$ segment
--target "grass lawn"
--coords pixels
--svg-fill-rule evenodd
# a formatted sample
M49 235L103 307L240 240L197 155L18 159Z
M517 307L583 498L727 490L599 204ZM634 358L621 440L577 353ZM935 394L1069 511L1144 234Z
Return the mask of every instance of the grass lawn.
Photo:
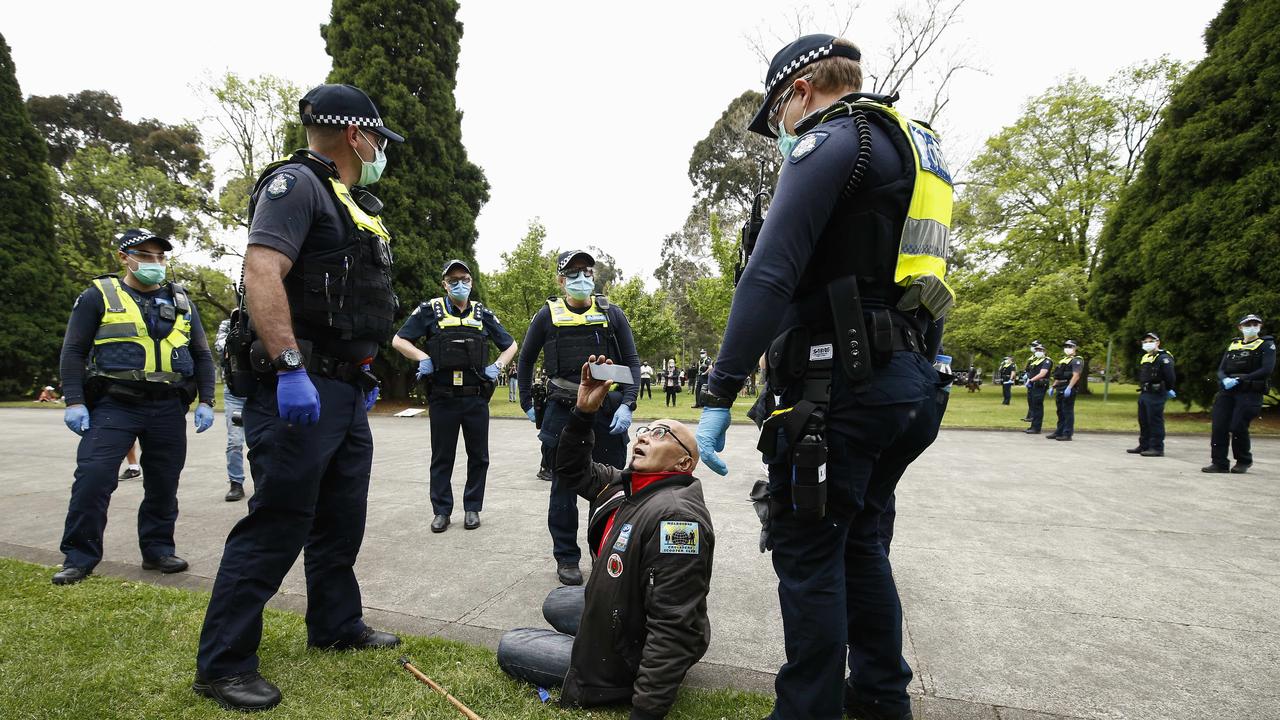
M56 587L49 582L52 569L0 558L0 704L0 716L6 720L68 718L170 718L227 720L231 715L191 691L195 650L208 594L95 576L76 586ZM539 701L533 687L512 681L498 669L493 651L441 639L405 636L401 648L357 653L306 650L304 619L293 613L266 611L261 673L282 688L284 702L264 718L329 718L454 719L463 717L443 698L413 678L395 660L404 653L422 671L487 720L566 718L626 719L625 710L568 711ZM761 718L770 711L771 698L730 691L685 690L669 717L675 719Z

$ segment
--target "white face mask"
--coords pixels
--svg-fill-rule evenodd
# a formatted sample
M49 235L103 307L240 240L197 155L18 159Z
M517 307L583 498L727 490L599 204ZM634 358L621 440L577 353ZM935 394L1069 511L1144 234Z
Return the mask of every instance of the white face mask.
M1141 346L1144 351L1148 353L1155 351L1156 347L1156 342L1144 342Z
M1244 337L1249 338L1257 337L1260 332L1260 326L1256 325L1249 325L1247 326L1241 326L1240 329Z
M1063 350L1065 356L1071 356L1075 354L1075 348L1065 347Z
M1042 350L1037 350L1033 353L1036 358L1041 358L1045 357L1045 352Z

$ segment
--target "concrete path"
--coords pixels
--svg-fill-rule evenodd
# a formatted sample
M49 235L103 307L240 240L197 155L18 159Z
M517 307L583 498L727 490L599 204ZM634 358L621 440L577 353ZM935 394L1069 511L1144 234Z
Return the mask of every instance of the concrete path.
M1026 720L1045 717L1163 719L1280 719L1280 440L1255 440L1256 464L1248 475L1204 475L1198 469L1208 461L1207 438L1170 437L1165 458L1150 459L1124 454L1134 437L1082 434L1069 444L1008 432L946 431L908 473L899 489L897 533L892 555L906 615L907 658L916 672L917 718ZM358 569L369 619L378 626L495 646L502 630L521 625L543 625L539 603L556 582L545 520L548 484L537 480L536 438L525 420L493 420L491 435L492 462L482 529L463 531L460 504L448 533L429 533L427 421L381 417L373 419L376 452L365 542ZM704 486L718 532L717 560L710 600L713 631L711 648L690 684L768 690L783 656L781 622L770 559L757 551L758 522L744 496L760 469L752 427L734 425L729 441L730 478L705 477ZM10 449L0 471L0 555L55 565L77 442L55 411L0 410L0 429ZM134 527L142 485L124 481L113 498L102 573L200 589L210 588L227 531L245 511L245 503L225 503L222 415L213 430L189 437L189 458L180 493L179 553L193 564L190 573L164 578L140 570ZM301 562L287 578L277 606L304 608Z

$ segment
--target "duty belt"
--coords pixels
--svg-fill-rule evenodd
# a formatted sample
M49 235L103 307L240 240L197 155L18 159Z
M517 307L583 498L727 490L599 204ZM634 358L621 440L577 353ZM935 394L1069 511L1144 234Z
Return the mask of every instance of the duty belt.
M482 387L476 386L460 386L444 385L444 386L432 384L430 390L431 396L454 397L462 397L477 396L481 394Z
M548 399L562 403L571 405L576 402L579 385L579 383L557 377L552 377L548 383Z

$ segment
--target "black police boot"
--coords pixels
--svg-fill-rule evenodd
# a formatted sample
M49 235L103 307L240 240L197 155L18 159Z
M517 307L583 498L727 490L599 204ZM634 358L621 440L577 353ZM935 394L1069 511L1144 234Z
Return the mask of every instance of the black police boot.
M913 720L909 700L905 707L895 705L891 706L875 700L864 697L846 681L844 688L844 706L847 716L855 720Z
M1073 437L1072 435L1057 435L1054 439L1061 441L1072 441Z
M438 514L434 516L434 517L430 525L430 528L433 533L441 533L446 530L450 523L450 516L446 515Z
M82 581L92 574L92 569L76 567L65 567L52 577L52 584L59 585L71 585Z
M157 570L165 574L170 574L184 571L188 569L189 565L186 561L174 555L149 560L145 558L142 562L142 568L148 570Z
M1251 467L1251 463L1247 463L1236 462L1235 465L1230 468L1230 472L1236 474L1242 474L1247 473L1250 467Z
M466 511L464 518L464 529L471 530L479 528L481 523L478 511Z
M1041 430L1029 428L1023 431L1026 434L1039 434Z
M1148 449L1140 452L1141 457L1161 457L1165 454L1160 450Z
M1055 433L1052 433L1045 435L1045 438L1049 440L1055 440L1059 438L1059 436Z
M570 586L577 586L583 584L583 577L577 562L559 562L557 569L557 575L559 580L563 585Z
M266 680L256 671L209 680L203 679L198 674L192 688L196 693L212 699L224 709L248 712L267 710L277 705L281 700L281 694L278 688Z
M230 502L238 501L244 498L245 495L242 483L230 482L230 487L224 498L225 501Z
M1125 451L1130 454L1139 454L1144 453L1147 449L1140 446L1128 449Z
M1224 465L1211 464L1201 468L1201 471L1205 473L1225 473L1229 472L1228 467Z
M552 476L551 471L547 468L540 468L537 476L539 480L545 481L549 482L552 481Z
M339 651L344 650L358 650L392 648L398 646L401 641L396 635L366 627L362 633L353 639L342 641L326 646L311 646L318 649Z

